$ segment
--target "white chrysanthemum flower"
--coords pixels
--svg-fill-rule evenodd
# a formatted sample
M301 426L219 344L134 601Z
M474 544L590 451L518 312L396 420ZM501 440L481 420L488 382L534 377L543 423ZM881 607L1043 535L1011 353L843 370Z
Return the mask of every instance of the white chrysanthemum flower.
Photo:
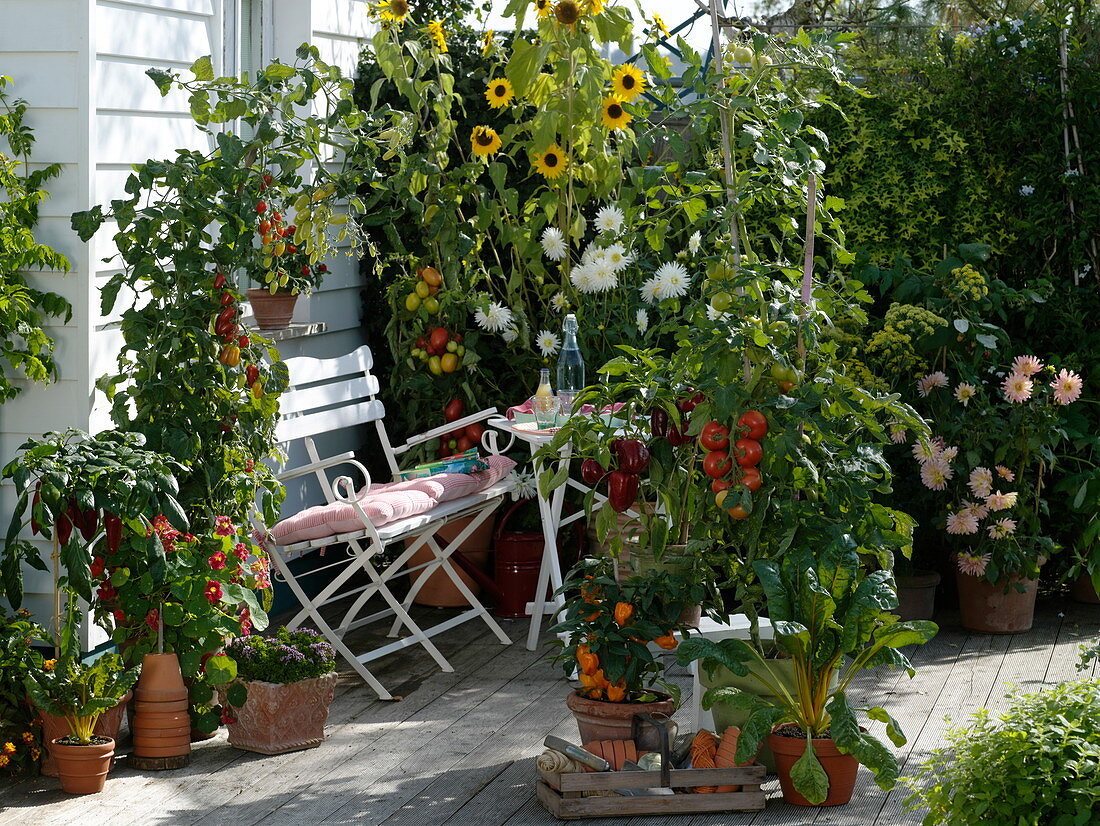
M502 332L510 327L513 321L513 312L498 302L490 302L485 310L478 308L474 313L475 321L479 327L489 332Z
M554 261L560 261L566 256L568 249L564 236L561 230L553 226L547 226L544 231L541 237L541 243L546 257Z
M680 263L670 262L663 265L656 270L655 277L658 282L658 288L657 297L662 299L682 297L686 292L690 284L690 277L686 269Z
M700 250L701 244L701 233L697 231L690 236L688 243L688 251L692 254L696 254Z
M558 313L561 313L569 307L569 302L565 295L559 291L551 298L550 303L553 310Z
M518 337L519 332L517 327L511 326L503 331L502 337L505 342L509 344L515 342Z
M638 309L636 313L636 324L639 332L644 334L648 328L648 313L643 309Z
M660 297L661 281L656 277L652 277L644 282L639 289L642 299L648 303L655 303Z
M613 289L618 286L618 277L616 271L610 263L604 257L589 265L590 277L594 292L604 292Z
M604 252L604 259L618 272L624 269L631 263L632 258L625 248L622 244L616 243L609 247Z
M589 264L596 260L596 258L603 255L603 250L594 243L590 243L585 249L581 257L581 264Z
M534 471L525 471L513 470L511 475L514 485L511 492L513 500L531 499L537 495L537 481Z
M598 211L593 222L594 227L597 232L606 232L617 233L621 230L624 220L624 215L621 209L615 206L605 206Z
M594 263L588 263L575 267L570 274L571 283L581 292L587 294L595 293L599 291L593 278L593 273Z
M548 357L556 353L560 346L560 340L558 336L549 330L542 330L537 335L535 339L535 344L540 353L544 357Z

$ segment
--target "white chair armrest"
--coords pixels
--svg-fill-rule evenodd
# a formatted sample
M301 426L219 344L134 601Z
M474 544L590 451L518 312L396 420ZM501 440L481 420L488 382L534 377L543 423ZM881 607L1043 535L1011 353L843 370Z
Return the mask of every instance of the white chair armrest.
M486 420L497 415L495 406L464 417L444 425L410 437L404 444L394 449L395 454L403 453L415 446L439 437L472 424Z

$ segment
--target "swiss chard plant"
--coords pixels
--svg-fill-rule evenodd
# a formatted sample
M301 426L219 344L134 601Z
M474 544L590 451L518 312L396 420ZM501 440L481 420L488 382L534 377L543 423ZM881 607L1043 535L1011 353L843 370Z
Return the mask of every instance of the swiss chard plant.
M897 759L883 742L860 726L856 711L863 711L869 719L886 723L886 735L898 747L907 742L898 724L883 707L855 709L848 694L852 681L864 670L885 665L904 668L911 676L916 672L900 648L929 641L938 630L935 624L925 621L902 622L889 611L898 605L891 572L883 570L868 573L861 561L854 539L838 531L835 535L818 537L824 548L816 554L805 547L788 555L780 562L759 559L754 566L765 591L776 645L794 667L795 689L792 693L772 670L772 661L756 646L737 638L714 641L699 637L682 642L676 657L683 666L696 659L709 671L721 665L740 676L748 675L750 665L772 697L763 697L730 687L712 687L703 698L704 709L720 701L751 712L739 739L736 761L752 760L764 739L779 725L793 725L808 743L802 757L793 766L791 775L795 788L812 803L820 803L828 796L829 780L814 751L813 738L830 737L841 752L851 754L875 774L876 782L887 791L895 785L899 772Z

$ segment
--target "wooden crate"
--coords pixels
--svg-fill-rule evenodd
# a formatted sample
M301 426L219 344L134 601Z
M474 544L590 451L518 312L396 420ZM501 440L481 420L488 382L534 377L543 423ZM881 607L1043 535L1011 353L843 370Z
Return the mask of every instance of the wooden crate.
M582 792L594 790L644 789L661 787L661 771L592 772L559 774L538 771L537 796L542 805L558 819L567 820L595 817L690 814L731 811L758 811L764 808L765 796L761 788L766 769L759 765L731 768L671 770L670 774L671 788L678 790L686 790L699 786L741 785L742 791L731 793L582 797Z

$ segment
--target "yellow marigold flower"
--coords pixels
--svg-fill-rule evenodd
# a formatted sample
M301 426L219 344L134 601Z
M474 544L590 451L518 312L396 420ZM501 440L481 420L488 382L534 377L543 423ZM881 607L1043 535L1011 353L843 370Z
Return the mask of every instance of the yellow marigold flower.
M486 97L489 104L492 108L501 108L508 105L514 97L514 91L510 82L507 79L499 78L489 81L486 93Z
M432 20L428 25L428 32L440 52L445 53L448 51L442 22L438 20Z
M52 672L56 665L57 659L51 659L44 661L43 666L44 670Z
M487 30L484 35L483 42L483 56L487 56L495 49L495 42L494 40L495 34L494 30Z
M381 18L384 21L400 24L404 23L409 13L409 5L408 0L382 0L378 7L378 11Z
M555 17L559 23L572 27L578 22L583 15L582 10L577 0L560 0L553 8Z
M540 19L548 17L553 9L551 0L535 0L535 6L537 14Z
M16 745L12 742L5 742L3 745L3 752L6 754L13 754L16 750Z
M614 72L612 78L612 87L614 95L624 102L630 102L637 98L644 91L645 81L643 73L634 64L622 64Z
M0 754L0 768L8 765L11 759L6 755Z
M666 38L670 36L670 32L667 26L659 14L653 14L653 24L661 35Z
M614 96L608 96L603 101L601 114L603 125L611 130L625 129L627 125L632 119L632 115L624 109L623 102Z
M472 130L471 137L471 144L473 153L478 156L486 157L499 151L502 145L501 139L496 131L490 127L482 126L477 126Z
M28 731L22 733L21 737L24 742L29 745L35 743L35 737L33 733Z
M550 145L544 153L536 154L533 159L535 168L538 172L548 179L553 180L563 175L570 162L556 142Z

